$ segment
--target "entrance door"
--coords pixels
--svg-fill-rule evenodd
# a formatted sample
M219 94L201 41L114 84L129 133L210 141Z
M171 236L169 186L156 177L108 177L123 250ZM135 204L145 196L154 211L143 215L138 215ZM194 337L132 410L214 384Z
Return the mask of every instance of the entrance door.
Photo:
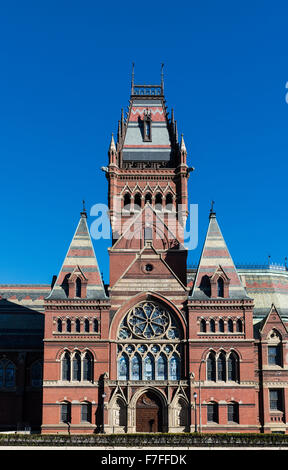
M153 392L145 392L138 400L136 406L136 432L162 432L162 408L160 400Z

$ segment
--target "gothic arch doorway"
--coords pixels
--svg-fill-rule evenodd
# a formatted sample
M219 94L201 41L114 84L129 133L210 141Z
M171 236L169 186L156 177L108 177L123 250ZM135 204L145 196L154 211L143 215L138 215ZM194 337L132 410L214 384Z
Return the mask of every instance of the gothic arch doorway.
M141 395L137 401L136 406L136 432L162 432L163 428L163 412L162 405L161 401L157 395L151 391L147 391Z

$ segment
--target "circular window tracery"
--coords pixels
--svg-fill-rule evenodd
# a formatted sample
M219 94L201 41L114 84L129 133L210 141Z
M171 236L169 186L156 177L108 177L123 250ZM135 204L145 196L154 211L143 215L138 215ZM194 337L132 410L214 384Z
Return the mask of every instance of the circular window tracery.
M121 339L130 339L134 337L147 340L148 339L156 339L165 338L171 340L175 340L180 338L179 330L168 311L161 305L155 302L145 301L147 302L142 302L131 309L125 317L121 324L118 336Z

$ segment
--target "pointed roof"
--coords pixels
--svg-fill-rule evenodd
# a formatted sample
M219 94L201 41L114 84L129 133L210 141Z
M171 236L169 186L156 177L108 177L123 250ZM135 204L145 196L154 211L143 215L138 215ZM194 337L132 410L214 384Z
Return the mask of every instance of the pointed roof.
M161 83L157 85L138 85L134 83L134 65L133 67L132 74L131 93L128 112L125 121L121 115L121 125L118 134L117 151L120 151L123 162L135 161L150 162L168 162L173 160L174 156L178 154L179 147L176 129L176 122L173 117L169 120L164 93L163 66L161 70ZM144 130L149 128L148 133ZM145 125L149 122L148 127Z
M67 253L55 283L50 294L47 298L48 300L55 299L67 299L67 282L71 275L75 273L81 274L83 278L87 283L86 292L86 299L102 299L106 298L105 291L94 250L87 223L87 214L85 209L83 208L80 219Z
M229 299L245 299L250 298L247 294L238 274L233 261L226 244L216 218L216 213L214 212L212 207L210 212L208 229L202 252L191 295L191 298L198 299L207 299L209 298L205 291L205 287L202 280L203 276L207 276L211 279L218 270L223 271L229 281Z

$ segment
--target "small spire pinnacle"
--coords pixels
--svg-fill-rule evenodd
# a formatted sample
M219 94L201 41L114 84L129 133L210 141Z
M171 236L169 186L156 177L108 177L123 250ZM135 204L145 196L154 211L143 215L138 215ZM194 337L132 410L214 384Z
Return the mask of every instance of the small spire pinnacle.
M116 148L114 138L113 132L112 132L110 144L109 151L116 151Z
M161 82L162 94L164 94L164 63L162 63L161 66Z
M180 148L182 152L187 152L186 147L184 140L183 133L181 135L181 141Z
M80 217L84 217L87 218L87 214L85 206L85 200L82 201L83 208L80 214L82 216Z
M211 202L210 215L209 217L211 218L214 217L215 219L216 213L214 210L214 207L215 201L212 200Z

